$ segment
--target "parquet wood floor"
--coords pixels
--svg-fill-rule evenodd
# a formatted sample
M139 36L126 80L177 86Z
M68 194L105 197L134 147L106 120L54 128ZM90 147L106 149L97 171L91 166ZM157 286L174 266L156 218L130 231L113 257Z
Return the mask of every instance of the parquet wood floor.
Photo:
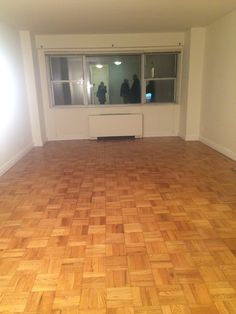
M35 148L4 176L0 178L0 313L99 314L236 314L236 171L236 163L198 142L187 143L177 138L156 138L139 140L73 141L47 143L44 148Z

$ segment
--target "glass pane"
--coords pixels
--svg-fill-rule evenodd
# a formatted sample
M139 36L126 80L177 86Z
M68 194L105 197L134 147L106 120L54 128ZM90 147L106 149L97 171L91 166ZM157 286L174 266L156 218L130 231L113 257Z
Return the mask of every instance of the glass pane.
M83 93L83 84L81 83L55 83L54 81L53 86L53 90L54 104L57 105L79 105L84 104Z
M58 57L52 56L50 57L51 67L51 79L55 81L64 80L81 80L83 77L83 68L82 57L78 56Z
M141 69L141 59L139 55L102 55L98 56L86 56L87 68L87 74L88 82L87 80L88 102L90 104L111 104L134 103L141 103L141 87L140 83Z
M161 102L163 103L168 102L172 103L175 102L175 80L148 80L146 83L146 102Z
M175 53L173 54L169 53L161 53L157 54L153 54L147 55L145 57L145 78L161 78L176 77L176 66L177 54Z

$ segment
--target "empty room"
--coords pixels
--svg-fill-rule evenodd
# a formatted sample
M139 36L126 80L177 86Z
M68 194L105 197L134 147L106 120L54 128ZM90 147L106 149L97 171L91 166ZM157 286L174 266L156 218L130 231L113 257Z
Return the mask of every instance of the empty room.
M0 313L5 314L201 314L236 314L236 0L179 0L122 0L118 1L96 0L0 0Z

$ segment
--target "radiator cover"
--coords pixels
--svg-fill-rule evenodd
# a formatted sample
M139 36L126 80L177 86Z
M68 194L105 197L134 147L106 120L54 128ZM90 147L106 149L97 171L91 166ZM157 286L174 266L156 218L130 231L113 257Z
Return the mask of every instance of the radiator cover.
M118 114L103 114L89 115L89 135L90 139L96 139L99 137L126 136L134 136L139 138L143 136L143 115L138 113L139 114L133 113L120 113Z

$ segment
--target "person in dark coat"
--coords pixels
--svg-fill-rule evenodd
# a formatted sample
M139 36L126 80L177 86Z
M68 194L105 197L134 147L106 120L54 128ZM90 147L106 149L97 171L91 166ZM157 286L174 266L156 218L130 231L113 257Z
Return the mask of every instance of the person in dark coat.
M105 104L106 100L106 96L107 90L106 85L105 87L104 82L101 82L98 87L98 89L96 95L98 99L100 104Z
M130 89L128 79L124 79L124 80L121 86L120 91L120 95L123 99L123 103L125 104L129 103L130 99Z
M132 103L140 103L141 101L141 90L140 81L135 73L133 76L133 83L131 87L131 97Z

